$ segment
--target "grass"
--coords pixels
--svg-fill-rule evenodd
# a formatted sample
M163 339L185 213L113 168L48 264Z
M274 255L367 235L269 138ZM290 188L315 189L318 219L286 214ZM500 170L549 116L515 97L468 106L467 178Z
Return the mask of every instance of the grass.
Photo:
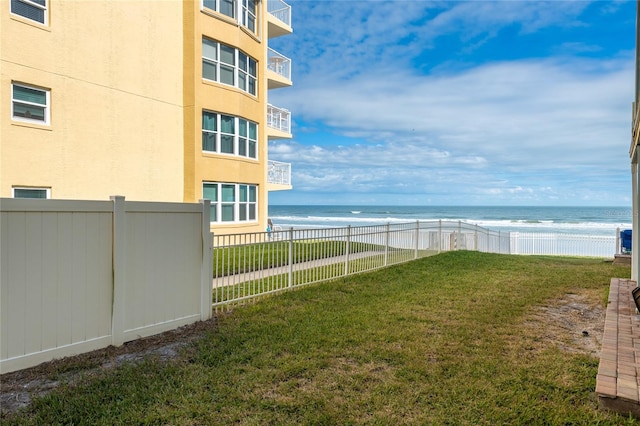
M349 277L269 298L222 316L215 327L171 362L160 362L151 358L141 364L123 366L77 385L61 387L16 416L3 418L3 424L194 424L286 425L431 424L444 425L545 424L604 425L639 424L634 420L599 410L594 392L598 360L592 356L561 350L554 342L544 341L542 331L527 325L528 315L538 306L583 289L594 295L594 303L603 303L611 277L628 277L629 269L595 259L514 256L463 252L451 252L368 273Z
M244 282L225 285L215 288L213 292L213 302L215 306L222 305L232 306L227 302L238 301L261 296L266 293L273 293L282 291L290 288L289 271L281 273L265 273L263 279L259 273ZM293 271L291 287L298 287L318 282L336 279L345 275L345 263L344 256L332 256L315 257L319 266L309 266L302 268L297 268ZM360 250L352 254L349 260L349 274L361 273L381 268L388 265L410 261L415 259L415 250L391 248L385 255L384 251L375 252L370 248L366 256L360 258L356 255L366 250ZM424 257L437 254L436 250L419 250L418 257ZM247 253L238 264L248 264L253 258ZM360 248L367 247L363 244L355 246ZM321 259L327 259L326 263L322 263ZM264 270L256 267L257 271ZM221 278L215 274L217 278Z

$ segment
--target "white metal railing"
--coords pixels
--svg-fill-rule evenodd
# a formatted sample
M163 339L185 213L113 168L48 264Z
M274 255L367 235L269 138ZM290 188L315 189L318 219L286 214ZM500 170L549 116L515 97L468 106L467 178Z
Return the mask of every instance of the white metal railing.
M269 13L287 25L291 27L291 6L281 0L268 0L268 4L267 8Z
M277 224L271 232L226 235L213 236L213 306L218 307L237 303L242 301L312 283L330 280L343 276L369 271L447 251L464 250L509 254L526 254L611 257L616 253L616 236L598 236L563 234L506 232L494 231L463 222L436 221L416 222L355 227L282 230Z
M276 231L214 236L213 249L213 307L219 307L308 284L373 270L450 250L471 250L500 253L510 253L510 242L509 233L502 233L459 222L434 221L339 228L281 230L275 225Z
M283 55L271 48L268 48L268 61L267 68L271 70L285 78L291 81L291 59Z
M274 129L279 130L286 133L290 133L290 128L291 116L290 111L286 110L287 109L278 108L268 103L267 108L267 126Z
M601 257L611 257L618 252L616 236L598 235L582 235L547 233L533 233L511 232L511 254L528 254Z
M291 185L291 164L287 163L270 160L268 162L268 171L267 182L271 184L287 185Z

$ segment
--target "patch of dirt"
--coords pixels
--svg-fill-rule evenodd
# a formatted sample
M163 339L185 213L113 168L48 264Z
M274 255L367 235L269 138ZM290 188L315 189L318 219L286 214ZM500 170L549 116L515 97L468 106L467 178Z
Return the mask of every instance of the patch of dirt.
M55 360L27 369L0 375L0 414L5 415L14 412L29 405L35 396L43 396L63 384L73 384L125 363L137 363L149 357L153 357L163 362L176 358L179 354L180 350L209 331L215 329L217 322L217 317L210 320L196 323L163 333L129 342L119 347L110 346L106 348L75 356Z
M606 311L601 302L601 292L593 290L581 290L574 293L567 294L562 298L547 305L538 307L527 319L524 325L530 330L535 330L537 347L528 349L539 349L553 344L565 351L576 353L581 353L599 357L604 328L605 317Z

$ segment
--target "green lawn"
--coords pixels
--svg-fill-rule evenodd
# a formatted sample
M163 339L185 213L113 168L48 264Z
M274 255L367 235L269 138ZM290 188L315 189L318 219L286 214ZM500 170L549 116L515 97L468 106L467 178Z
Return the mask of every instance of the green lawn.
M640 424L598 409L594 391L598 360L588 355L562 350L556 343L544 340L542 330L531 326L529 315L539 306L575 291L590 295L593 302L604 306L611 277L629 277L629 269L596 259L497 255L472 252L449 252L369 273L349 277L268 298L221 316L217 326L175 360L165 364L152 359L138 365L126 366L87 380L83 385L63 387L35 403L18 417L2 419L5 424L135 424L346 425L350 424L477 425L594 425Z

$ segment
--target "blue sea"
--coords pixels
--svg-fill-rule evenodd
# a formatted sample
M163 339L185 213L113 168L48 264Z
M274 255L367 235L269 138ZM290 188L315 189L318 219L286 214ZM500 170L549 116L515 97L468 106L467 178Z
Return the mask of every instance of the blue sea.
M616 229L631 229L632 219L632 211L630 207L530 207L450 206L343 206L321 205L306 206L298 205L270 205L269 216L275 224L283 229L318 228L375 225L420 221L461 221L497 231L522 232L545 232L590 235L616 235Z

